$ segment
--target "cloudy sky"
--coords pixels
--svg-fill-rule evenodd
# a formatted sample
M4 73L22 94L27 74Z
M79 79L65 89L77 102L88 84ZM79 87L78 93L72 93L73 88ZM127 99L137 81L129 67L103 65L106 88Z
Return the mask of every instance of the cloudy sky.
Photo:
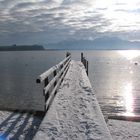
M44 44L53 42L57 42L65 40L71 40L76 39L80 40L83 39L87 39L91 40L99 37L106 36L121 37L119 38L130 40L140 40L140 0L0 0L0 45L17 44Z

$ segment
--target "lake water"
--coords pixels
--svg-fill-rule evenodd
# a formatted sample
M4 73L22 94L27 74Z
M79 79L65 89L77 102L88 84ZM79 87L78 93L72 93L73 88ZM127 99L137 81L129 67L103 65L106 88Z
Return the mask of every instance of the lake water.
M83 51L86 57L89 62L89 77L95 93L101 106L101 108L105 114L111 114L134 115L140 115L140 51ZM43 97L37 89L37 85L35 81L38 75L45 71L52 66L56 64L60 61L65 57L65 51L30 51L20 52L0 52L0 81L1 79L0 86L0 108L22 108L26 109L27 108L41 110L43 105ZM72 55L72 59L80 60L80 51L71 51Z
M39 89L40 85L36 84L36 78L42 73L60 61L65 57L65 53L63 52L58 52L52 51L54 52L46 51L16 51L14 52L0 52L0 81L1 79L0 86L0 108L17 109L41 110L45 109L41 107L45 106L44 105L43 91Z

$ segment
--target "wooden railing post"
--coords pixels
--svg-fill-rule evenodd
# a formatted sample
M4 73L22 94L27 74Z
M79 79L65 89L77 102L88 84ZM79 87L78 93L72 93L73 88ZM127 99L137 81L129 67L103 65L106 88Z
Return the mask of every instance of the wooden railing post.
M83 62L83 53L81 53L81 62Z
M55 70L53 73L54 78L57 74L57 71ZM57 79L54 83L54 89L57 83ZM57 91L56 89L55 93L55 95Z
M86 60L84 56L84 64L86 70Z
M46 95L45 93L45 90L43 88L43 94L45 98L45 102L44 109L46 112L46 101L48 100L49 96L49 90ZM49 84L49 80L47 76L44 81L44 87L45 87Z
M67 57L71 55L68 51L66 54L66 58Z
M53 73L54 78L57 74L56 69ZM54 83L54 88L56 86L57 82L56 80Z
M47 86L49 82L48 77L44 80L44 87L46 87Z
M62 64L60 67L60 71L62 69L64 65ZM60 78L63 74L63 71L60 76Z
M82 52L81 55L81 61L83 64L86 70L87 76L88 74L88 62L84 56Z
M87 62L87 76L88 74L88 60Z

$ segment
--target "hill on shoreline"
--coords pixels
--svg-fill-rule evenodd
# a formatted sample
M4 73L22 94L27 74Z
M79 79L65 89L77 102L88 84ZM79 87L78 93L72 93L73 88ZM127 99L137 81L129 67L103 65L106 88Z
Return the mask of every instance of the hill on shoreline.
M0 51L24 51L37 50L45 50L43 46L41 45L13 45L9 46L0 46Z
M121 39L117 37L109 37L105 36L103 37L94 39L94 40L76 40L65 40L60 42L54 43L53 42L51 43L40 45L18 45L4 46L0 46L0 51L22 51L39 50L139 50L140 48L140 41L130 41Z
M119 38L115 37L103 37L101 38L97 38L93 40L66 40L61 42L55 43L46 44L43 46L47 48L48 49L67 50L72 50L70 49L75 50L125 50L140 49L140 42L138 41L133 41L123 40Z

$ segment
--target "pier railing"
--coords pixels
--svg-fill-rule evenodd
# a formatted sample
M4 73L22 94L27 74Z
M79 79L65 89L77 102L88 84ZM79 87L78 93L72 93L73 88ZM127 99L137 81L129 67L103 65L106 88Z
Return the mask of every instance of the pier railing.
M36 83L44 83L43 94L45 98L45 102L44 111L47 111L52 102L57 91L69 67L69 66L71 59L71 55L72 54L68 53L66 54L66 58L58 64L54 66L45 72L40 75L36 80Z
M88 74L88 62L84 56L82 52L81 55L81 61L83 64L86 70L87 76Z

